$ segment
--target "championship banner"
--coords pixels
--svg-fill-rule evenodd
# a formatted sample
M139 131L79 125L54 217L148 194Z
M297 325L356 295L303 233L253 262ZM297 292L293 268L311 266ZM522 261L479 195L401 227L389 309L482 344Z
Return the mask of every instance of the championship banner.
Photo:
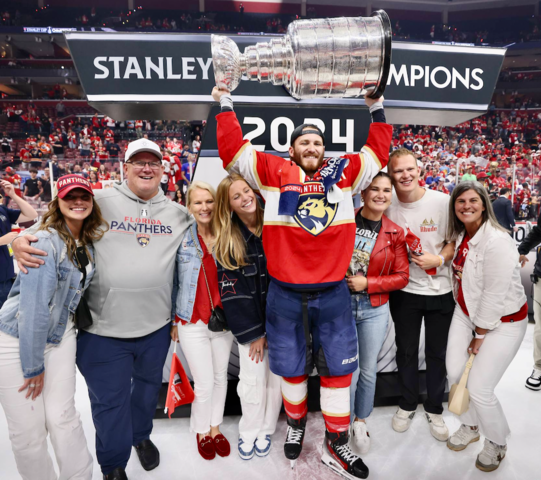
M100 111L118 120L140 118L206 120L213 102L210 92L215 84L211 53L210 35L202 34L93 33L67 32L65 36L81 82L90 104ZM385 94L386 117L390 123L453 126L487 112L503 61L506 49L402 42L394 42L392 48L392 61ZM242 80L233 95L236 105L292 106L311 111L321 108L366 108L363 98L321 98L298 101L291 97L283 87ZM230 36L241 50L258 42L267 41L273 36Z

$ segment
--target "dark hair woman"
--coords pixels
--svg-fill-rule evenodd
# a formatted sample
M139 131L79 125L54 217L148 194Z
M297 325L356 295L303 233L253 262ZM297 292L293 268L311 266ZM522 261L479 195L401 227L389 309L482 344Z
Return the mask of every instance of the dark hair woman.
M392 184L388 174L381 172L374 177L371 183L361 194L365 206L356 214L356 235L354 252L348 271L347 282L351 292L352 310L355 317L359 347L359 367L353 375L351 386L351 412L354 420L351 424L351 438L360 454L368 453L371 441L366 422L373 409L377 370L377 358L385 339L389 317L389 292L403 288L407 285L409 277L408 256L403 229L387 218L384 213L391 203L392 195Z
M19 472L23 478L57 478L47 448L47 435L50 434L60 472L60 478L91 478L93 461L88 450L81 422L74 403L76 338L74 321L78 320L78 305L85 290L93 276L93 242L100 240L108 227L94 201L90 183L81 176L67 175L57 181L58 195L50 204L37 233L37 247L47 252L44 265L37 269L29 269L28 274L19 274L0 313L0 400L6 415L14 454Z
M528 315L527 299L521 281L519 255L515 244L508 231L501 227L496 219L488 193L481 183L466 181L458 184L451 196L449 207L448 241L457 243L452 265L453 273L453 291L456 303L448 338L446 364L449 384L458 383L471 354L475 355L468 381L470 400L469 409L460 416L461 426L447 441L448 448L457 451L464 450L469 444L480 439L480 432L485 436L484 445L476 460L476 467L483 471L492 471L498 468L506 453L510 430L501 405L495 394L495 389L516 354L525 335Z

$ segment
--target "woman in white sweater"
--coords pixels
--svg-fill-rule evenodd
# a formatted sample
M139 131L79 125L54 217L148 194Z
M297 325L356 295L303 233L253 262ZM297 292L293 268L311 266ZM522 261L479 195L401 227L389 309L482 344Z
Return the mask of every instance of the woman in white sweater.
M453 191L450 202L448 237L448 242L457 242L452 266L453 270L453 289L456 305L449 333L446 362L449 384L458 383L470 354L476 354L468 381L470 403L468 411L460 416L461 426L448 440L447 445L451 450L460 451L480 439L480 432L485 436L484 446L477 458L475 467L488 472L496 470L506 454L508 437L510 430L501 405L494 392L497 385L516 354L525 335L527 324L527 299L521 281L518 251L509 233L497 223L487 191L480 183L467 181L459 184Z

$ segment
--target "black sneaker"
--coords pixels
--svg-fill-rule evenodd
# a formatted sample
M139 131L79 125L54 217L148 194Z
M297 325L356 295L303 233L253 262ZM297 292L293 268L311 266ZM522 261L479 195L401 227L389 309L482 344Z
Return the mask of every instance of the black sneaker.
M284 445L284 453L287 459L291 460L291 468L295 467L295 462L302 452L303 443L305 432L307 418L306 416L298 420L287 417L288 428L287 429L286 439Z
M534 368L534 369L531 375L526 381L525 386L530 389L533 390L537 390L535 391L541 390L541 370Z
M366 479L369 474L369 470L360 457L356 455L352 452L348 443L349 437L348 432L332 433L326 431L323 447L322 463L327 466L340 476L350 480L354 480L359 478Z

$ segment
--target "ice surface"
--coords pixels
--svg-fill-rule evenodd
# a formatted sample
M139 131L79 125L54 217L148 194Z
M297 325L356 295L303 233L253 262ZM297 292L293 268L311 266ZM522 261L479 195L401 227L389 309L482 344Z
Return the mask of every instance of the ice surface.
M362 458L370 469L369 480L530 480L541 478L537 462L541 443L541 393L525 389L524 384L532 369L532 343L533 325L530 323L523 345L499 385L496 392L504 408L512 431L507 456L497 471L489 474L477 470L474 465L476 456L482 447L482 441L472 444L462 452L453 452L432 437L420 405L409 431L400 434L391 429L391 419L397 407L377 407L368 421L372 442L371 451ZM195 435L189 432L189 419L155 420L152 438L161 451L161 465L152 472L144 472L134 451L126 470L130 480L214 480L315 480L340 478L324 466L320 460L324 426L320 413L310 413L303 451L293 471L283 453L283 443L286 432L285 417L281 416L269 456L264 458L255 457L248 461L241 460L237 453L238 417L226 417L221 430L233 445L230 457L207 461L198 456ZM0 479L15 480L19 478L9 442L5 417L0 414ZM86 387L82 377L77 377L76 403L81 415L90 450L94 457L94 430ZM445 409L444 416L451 433L459 427L459 421ZM103 478L96 461L93 479L98 480Z

